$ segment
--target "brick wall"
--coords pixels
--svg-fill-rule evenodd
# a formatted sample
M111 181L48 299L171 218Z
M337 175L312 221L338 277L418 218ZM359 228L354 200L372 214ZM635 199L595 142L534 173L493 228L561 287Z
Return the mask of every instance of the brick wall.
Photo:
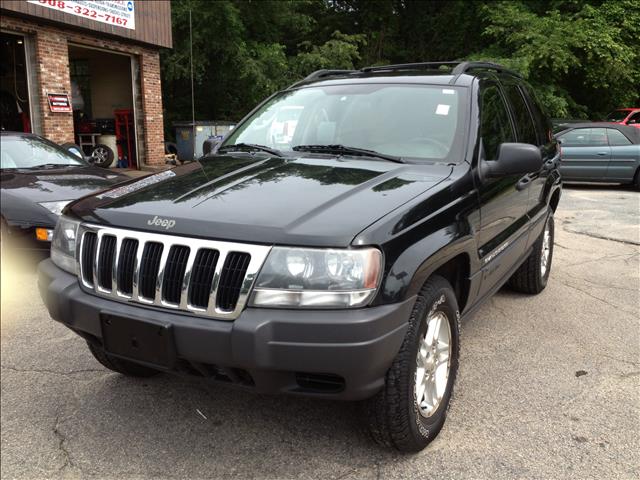
M143 144L141 159L148 165L164 165L164 139L159 56L159 50L135 44L47 25L43 25L27 20L9 16L4 11L0 17L0 28L7 31L29 35L34 39L36 56L35 60L37 84L30 86L39 98L35 109L42 117L42 135L60 144L74 141L72 113L50 113L46 93L71 93L69 70L68 43L71 43L121 52L135 56L140 64L140 83L142 102L142 111L137 112L142 121L138 123L138 135Z
M145 113L143 117L144 131L146 132L144 149L148 159L158 159L158 161L149 164L159 163L164 165L164 135L162 103L159 52L155 51L144 54L141 59L141 71L140 75L141 81L142 105Z

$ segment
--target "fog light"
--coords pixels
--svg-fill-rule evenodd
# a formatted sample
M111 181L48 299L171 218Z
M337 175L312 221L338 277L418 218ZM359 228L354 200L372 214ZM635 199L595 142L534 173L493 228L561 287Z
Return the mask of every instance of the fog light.
M36 236L37 240L42 241L51 242L52 240L53 234L53 230L51 229L42 228L38 227L37 229L36 227Z

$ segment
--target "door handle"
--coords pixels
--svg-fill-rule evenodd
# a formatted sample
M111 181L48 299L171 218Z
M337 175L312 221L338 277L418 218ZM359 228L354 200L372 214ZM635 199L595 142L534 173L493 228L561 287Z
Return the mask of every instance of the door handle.
M609 154L606 152L597 152L596 155L599 156L605 156Z

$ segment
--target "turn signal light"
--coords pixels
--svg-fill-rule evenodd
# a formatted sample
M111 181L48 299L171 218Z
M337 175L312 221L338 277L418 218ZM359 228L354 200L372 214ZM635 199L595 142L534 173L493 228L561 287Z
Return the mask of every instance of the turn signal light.
M35 231L36 231L36 236L37 240L42 241L46 241L50 242L52 240L53 234L53 230L44 228L37 227Z

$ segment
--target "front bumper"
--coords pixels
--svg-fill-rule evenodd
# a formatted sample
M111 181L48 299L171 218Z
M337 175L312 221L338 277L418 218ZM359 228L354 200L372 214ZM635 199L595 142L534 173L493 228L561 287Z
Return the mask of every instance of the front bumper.
M41 296L51 316L88 340L102 345L101 318L109 315L144 321L150 320L171 326L176 360L173 370L191 373L217 380L223 380L264 393L288 393L348 400L358 400L372 396L383 386L385 375L402 344L415 298L410 298L401 303L353 310L293 310L248 308L234 321L222 321L199 317L183 312L176 313L156 308L116 302L89 294L81 290L76 277L60 269L48 259L39 264L38 284Z

